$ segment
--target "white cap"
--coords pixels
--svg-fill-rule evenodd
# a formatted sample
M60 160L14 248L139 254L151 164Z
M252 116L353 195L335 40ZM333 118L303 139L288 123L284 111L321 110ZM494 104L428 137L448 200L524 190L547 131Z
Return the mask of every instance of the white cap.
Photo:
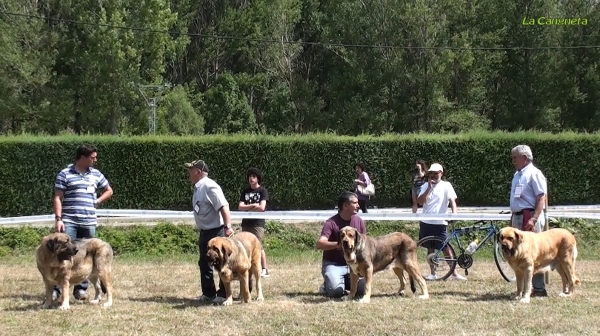
M444 171L442 165L437 163L433 163L429 168L428 171L432 172L436 172L438 171L442 172Z

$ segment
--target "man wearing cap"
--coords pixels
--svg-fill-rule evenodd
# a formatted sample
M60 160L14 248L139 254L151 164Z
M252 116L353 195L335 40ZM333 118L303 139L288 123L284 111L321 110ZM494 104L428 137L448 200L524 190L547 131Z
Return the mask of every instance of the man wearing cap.
M520 145L515 147L511 151L511 156L512 162L516 170L511 183L510 208L512 213L511 220L512 226L525 231L540 232L544 230L545 224L545 219L543 215L546 203L547 187L547 182L545 177L541 171L532 164L533 156L530 147L526 145ZM533 275L532 282L532 297L538 296L543 297L547 296L547 292L545 288L545 277L543 273Z
M456 202L457 196L451 183L442 179L444 171L442 165L438 163L433 163L428 170L428 182L421 186L417 200L423 207L423 214L446 214L450 203L452 213L457 213L457 207ZM445 240L447 237L447 228L448 222L445 220L425 220L420 222L419 240L427 236L437 236ZM426 277L426 280L437 280L434 265L430 265L431 274ZM455 280L467 280L467 278L458 274L456 269L451 278ZM441 242L439 246L427 246L428 250L428 254L441 247ZM450 252L448 248L443 252L446 256L450 256Z
M225 300L225 290L222 281L219 282L219 289L216 291L213 275L213 270L207 258L208 241L215 237L232 236L233 232L231 225L229 206L220 186L213 180L208 177L208 166L203 160L197 160L183 165L188 171L188 175L190 182L194 185L194 189L192 203L195 222L200 232L198 245L200 255L198 263L200 270L202 295L197 299L203 302L212 302L218 304L222 304ZM223 220L224 225L221 224L221 216Z

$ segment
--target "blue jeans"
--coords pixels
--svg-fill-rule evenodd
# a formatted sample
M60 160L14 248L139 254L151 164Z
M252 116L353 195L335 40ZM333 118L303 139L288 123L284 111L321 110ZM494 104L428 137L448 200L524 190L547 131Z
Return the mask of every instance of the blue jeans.
M73 241L78 239L85 238L91 238L95 237L96 233L96 225L83 225L69 224L65 223L65 233L68 234ZM85 280L79 284L75 285L73 292L74 293L80 290L86 291L88 287L88 280ZM61 290L59 286L55 286L54 289L56 291L60 294Z
M350 274L348 266L340 266L330 262L324 261L322 263L322 270L321 272L324 279L325 290L326 290L328 296L336 298L342 297L345 294L346 290L350 290ZM356 295L362 296L364 293L365 282L364 278L360 278L359 281Z

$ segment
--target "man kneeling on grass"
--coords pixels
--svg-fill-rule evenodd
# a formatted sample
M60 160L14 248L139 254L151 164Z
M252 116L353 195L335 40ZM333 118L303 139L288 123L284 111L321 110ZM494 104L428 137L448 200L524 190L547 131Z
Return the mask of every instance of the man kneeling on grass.
M338 198L338 214L328 219L323 226L320 237L316 243L316 249L323 250L322 267L321 273L325 281L318 292L325 294L330 297L339 298L349 293L350 287L350 270L344 258L342 247L338 242L340 230L346 226L354 227L360 233L366 234L366 230L364 222L357 214L359 207L358 198L356 194L351 192L345 192ZM364 296L364 278L360 278L358 285L357 295Z

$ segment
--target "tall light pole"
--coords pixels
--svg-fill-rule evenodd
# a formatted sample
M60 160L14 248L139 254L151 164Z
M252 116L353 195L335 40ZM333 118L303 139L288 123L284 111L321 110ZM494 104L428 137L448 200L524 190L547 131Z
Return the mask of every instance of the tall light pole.
M148 120L149 124L149 133L156 134L156 109L159 96L160 92L171 86L169 83L158 85L143 85L139 84L137 85L138 89L146 101L147 105L150 109ZM154 95L151 97L147 97L144 93L146 90L152 93Z

